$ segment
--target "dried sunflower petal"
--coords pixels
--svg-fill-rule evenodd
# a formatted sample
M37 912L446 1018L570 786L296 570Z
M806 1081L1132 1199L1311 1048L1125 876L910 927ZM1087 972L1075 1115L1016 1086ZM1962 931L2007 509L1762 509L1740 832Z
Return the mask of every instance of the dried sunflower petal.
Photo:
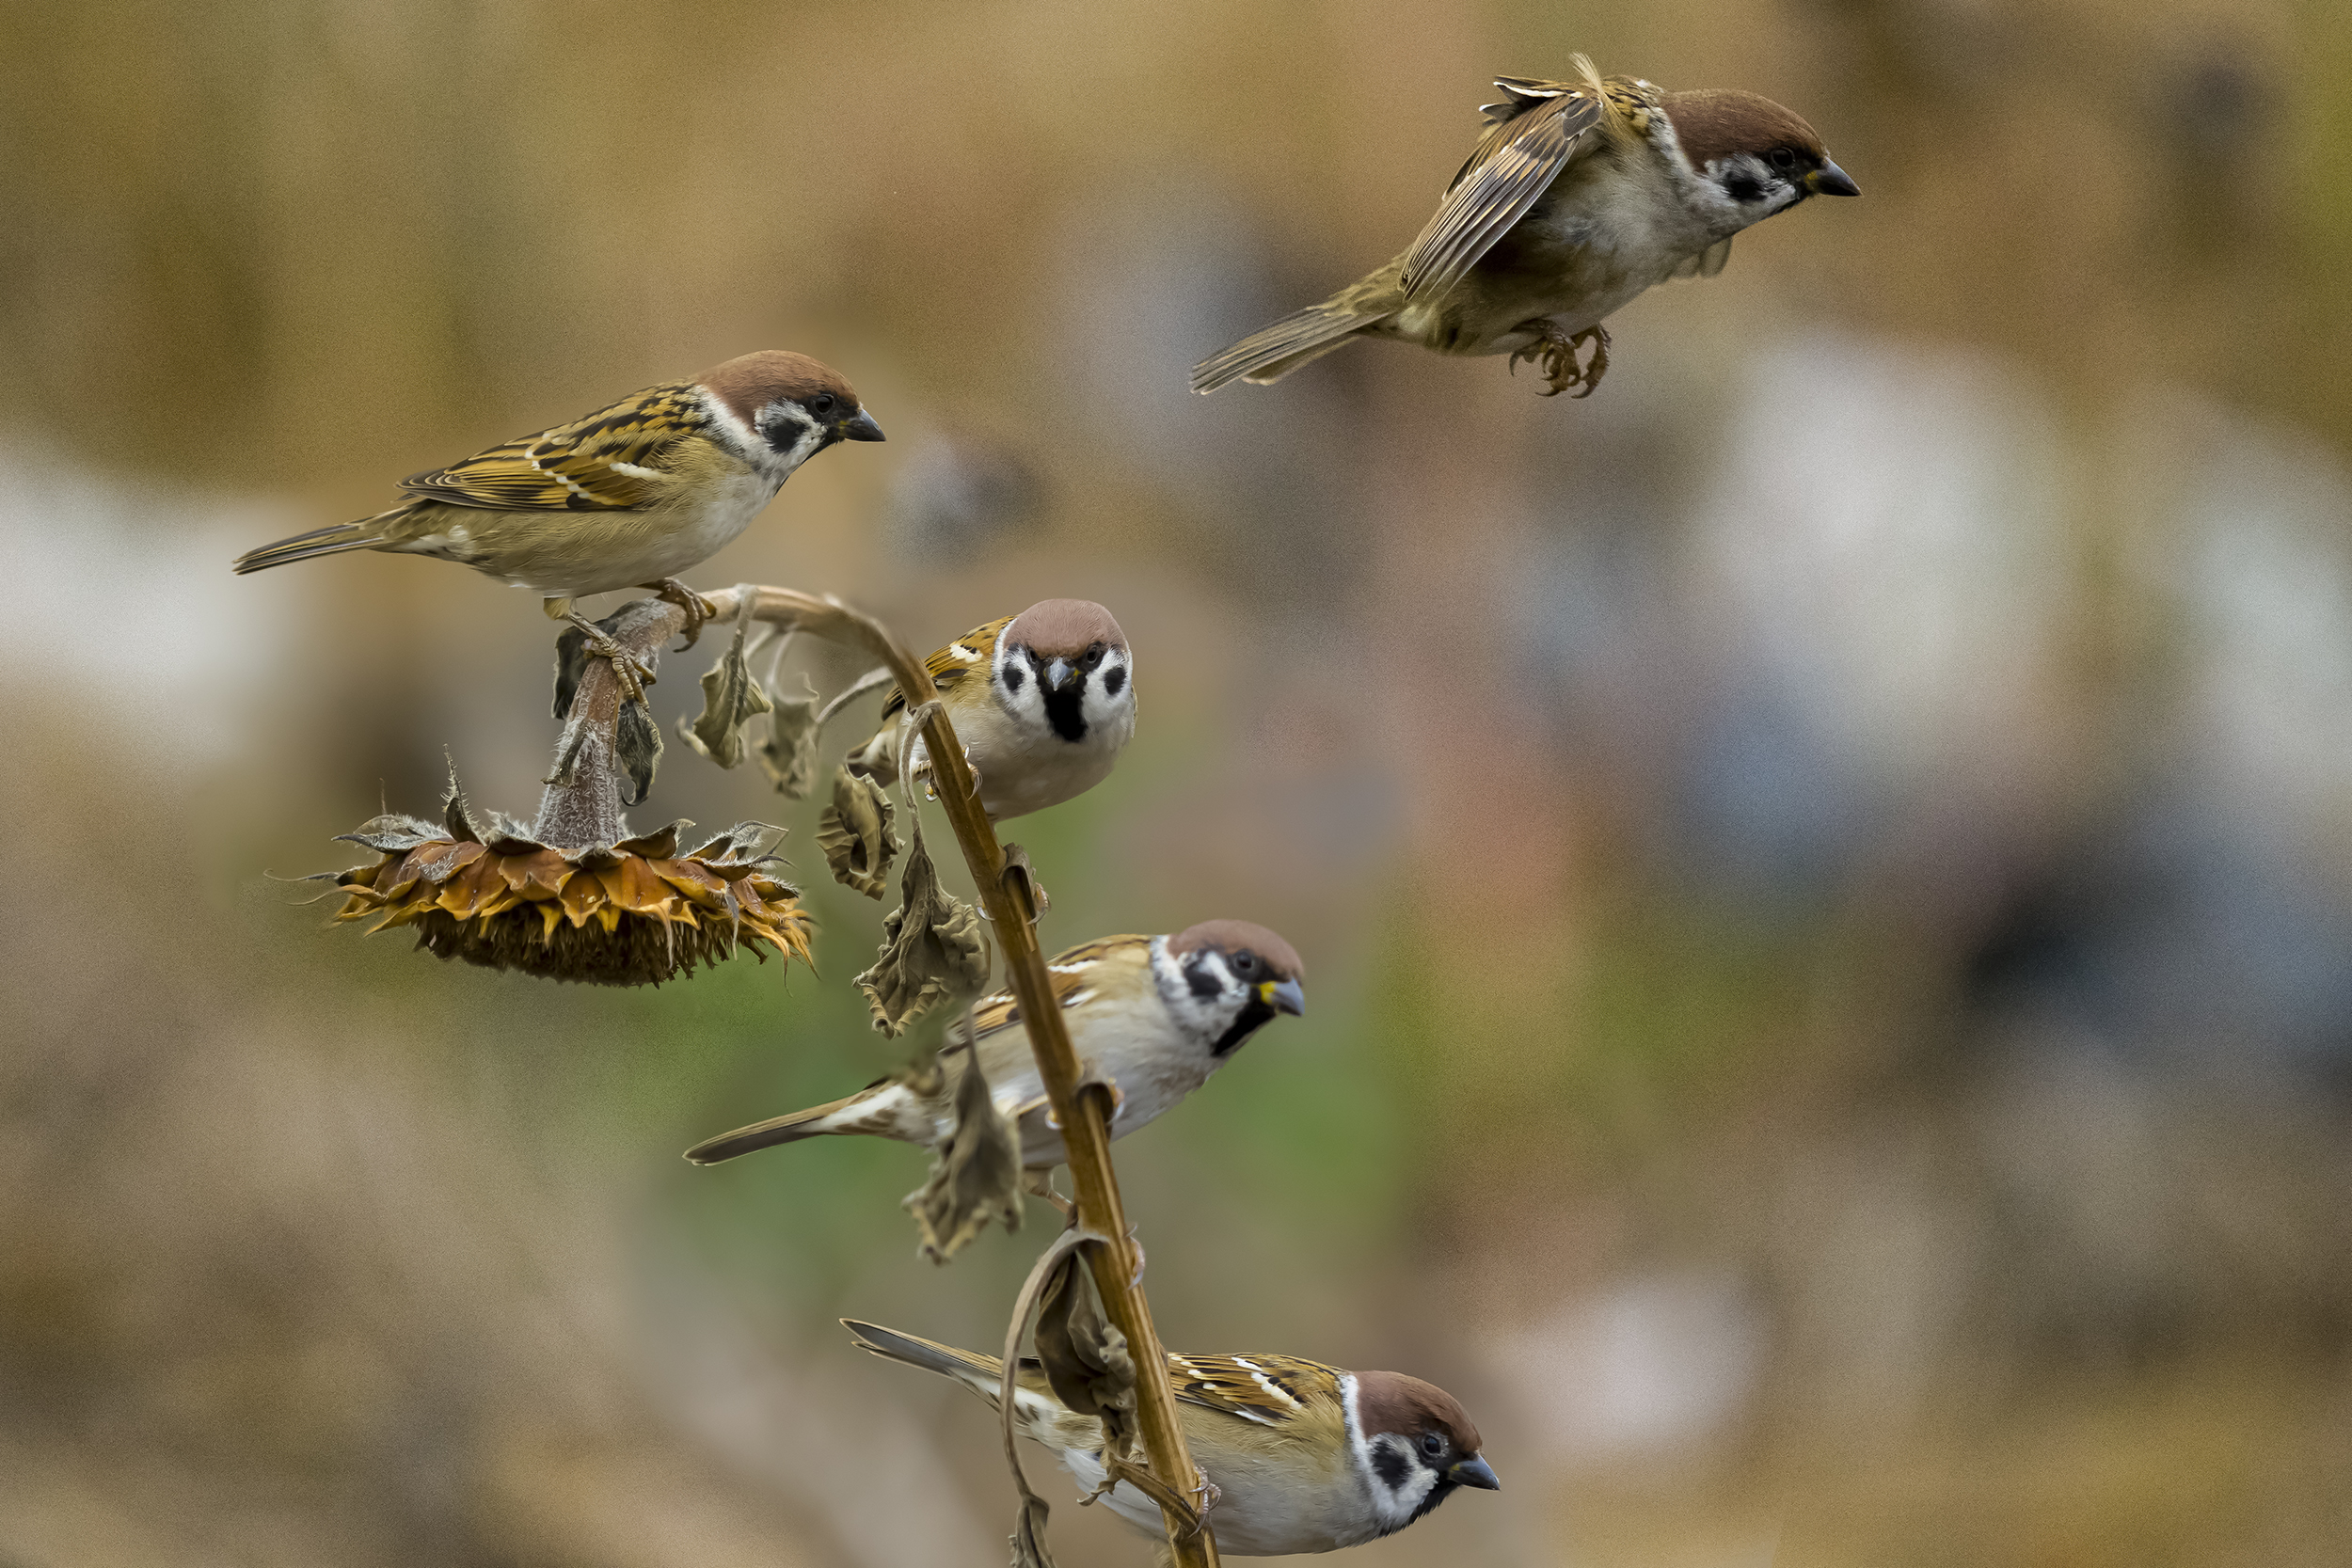
M884 938L878 960L854 982L867 998L877 1030L893 1037L938 1002L978 992L986 984L991 962L977 911L941 889L917 819L901 882L901 906L883 918Z
M927 1182L903 1201L917 1221L923 1253L936 1262L944 1263L994 1219L1009 1231L1018 1230L1023 1217L1022 1160L1013 1124L995 1105L976 1057L969 1054L952 1103L952 1132L935 1147ZM936 1065L909 1073L907 1080L918 1094L936 1095L939 1074Z
M746 946L764 961L766 948L809 962L812 925L792 887L765 871L758 825L743 824L710 841L711 857L675 854L680 823L621 844L564 849L539 844L501 822L487 842L458 840L408 818L379 818L349 837L377 850L379 861L336 877L346 896L339 921L378 917L372 931L415 926L419 945L449 958L556 978L615 985L655 984L733 956Z
M691 747L723 768L733 768L743 761L747 751L741 728L752 719L771 711L774 705L751 672L744 653L755 601L747 594L728 648L700 679L704 701L703 712L690 723L682 715L678 724L679 735Z
M889 865L900 847L892 831L895 809L885 790L874 781L842 768L836 769L831 804L820 815L817 838L836 882L879 900L883 894Z

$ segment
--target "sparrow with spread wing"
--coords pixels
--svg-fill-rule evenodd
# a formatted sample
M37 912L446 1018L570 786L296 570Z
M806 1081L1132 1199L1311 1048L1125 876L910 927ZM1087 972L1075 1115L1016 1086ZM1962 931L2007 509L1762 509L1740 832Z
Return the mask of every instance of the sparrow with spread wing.
M676 578L740 534L802 463L838 441L882 441L882 432L838 372L801 354L772 350L739 356L691 380L651 387L580 420L497 446L462 462L402 481L406 500L373 516L290 537L248 551L233 563L240 574L358 548L421 555L470 566L542 594L547 614L582 627L596 657L612 657L632 695L642 671L571 604L578 597L636 586L652 588L687 610L689 636L699 629L708 606Z
M1114 1140L1153 1120L1203 1084L1250 1036L1280 1013L1304 1014L1303 970L1295 949L1278 934L1247 922L1214 919L1169 936L1114 936L1074 946L1050 960L1049 974L1081 1064L1114 1086L1118 1102L1108 1130ZM973 1028L952 1025L938 1055L946 1079L944 1093L929 1098L899 1079L885 1079L844 1099L755 1124L697 1145L686 1157L698 1164L715 1164L763 1148L822 1135L877 1135L929 1146L948 1135L956 1087L976 1053L993 1102L1014 1124L1033 1190L1043 1192L1042 1176L1066 1158L1014 997L1004 991L976 1003Z
M1166 1358L1189 1453L1216 1492L1207 1519L1220 1551L1239 1556L1317 1553L1355 1545L1397 1532L1430 1513L1461 1486L1497 1491L1501 1483L1482 1453L1478 1431L1458 1401L1424 1380L1391 1371L1353 1371L1279 1354L1170 1355ZM1037 1361L1025 1358L1015 1379L1016 1430L1052 1450L1089 1494L1105 1480L1101 1422L1072 1412L1054 1396ZM1001 1395L1002 1361L859 1321L843 1320L859 1346L877 1355L951 1378L996 1407ZM1122 1520L1155 1538L1163 1532L1157 1504L1124 1481L1104 1495L1105 1505Z
M1205 394L1237 379L1268 384L1359 337L1394 339L1454 356L1502 355L1541 361L1551 395L1572 388L1588 396L1609 365L1605 318L1660 281L1720 273L1738 232L1814 195L1859 196L1858 186L1829 157L1818 134L1795 113L1756 94L1720 89L1668 93L1644 80L1598 76L1588 58L1575 56L1576 81L1498 78L1505 101L1484 108L1488 126L1420 236L1404 255L1327 300L1279 321L1199 363L1192 372L1192 388ZM1577 350L1589 341L1593 356L1580 367Z

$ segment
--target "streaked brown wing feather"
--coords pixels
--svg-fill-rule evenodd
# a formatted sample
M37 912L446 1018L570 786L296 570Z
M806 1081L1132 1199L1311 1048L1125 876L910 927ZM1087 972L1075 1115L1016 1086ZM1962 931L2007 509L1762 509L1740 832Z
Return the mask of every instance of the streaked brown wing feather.
M1521 219L1588 142L1587 135L1605 116L1604 97L1590 87L1564 83L1536 83L1505 78L1496 84L1513 96L1508 103L1489 107L1490 127L1455 179L1439 208L1403 260L1402 286L1407 299L1440 294L1459 282L1512 225Z
M1067 1009L1091 983L1090 968L1132 949L1148 948L1152 938L1147 935L1118 935L1084 942L1048 959L1048 980L1057 1002ZM974 1004L973 1016L976 1036L983 1039L1021 1022L1017 1001L1009 990L985 996ZM951 1027L947 1050L961 1049L970 1042L961 1020Z
M651 505L666 492L662 478L667 451L683 437L703 432L709 417L691 383L677 383L653 388L573 422L500 445L449 467L415 475L402 482L402 489L451 504L500 510L630 510Z
M1296 1357L1273 1354L1216 1355L1170 1355L1167 1359L1178 1400L1271 1427L1295 1421L1313 1405L1327 1409L1337 1404L1340 1370Z
M997 640L1016 617L1008 615L977 627L925 658L925 667L935 687L945 689L953 686L973 671L986 673L992 666ZM886 720L907 709L905 693L895 684L886 694L881 715Z

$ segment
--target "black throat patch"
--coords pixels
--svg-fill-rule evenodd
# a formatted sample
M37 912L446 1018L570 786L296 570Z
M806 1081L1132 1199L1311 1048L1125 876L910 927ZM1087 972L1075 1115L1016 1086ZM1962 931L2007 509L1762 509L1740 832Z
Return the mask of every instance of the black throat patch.
M1213 1056L1222 1059L1239 1047L1252 1034L1275 1018L1275 1009L1268 1004L1253 998L1242 1010L1233 1022L1212 1047ZM1384 1449L1380 1452L1385 1455L1389 1450Z
M1065 741L1073 743L1083 740L1088 731L1082 706L1085 683L1083 677L1077 685L1058 690L1044 689L1044 682L1040 682L1045 714L1055 734Z

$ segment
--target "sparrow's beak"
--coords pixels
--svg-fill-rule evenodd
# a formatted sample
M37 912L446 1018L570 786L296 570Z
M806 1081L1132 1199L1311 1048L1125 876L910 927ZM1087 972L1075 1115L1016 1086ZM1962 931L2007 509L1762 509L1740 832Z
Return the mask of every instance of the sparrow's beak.
M1500 1490L1500 1481L1492 1468L1482 1456L1473 1456L1456 1463L1447 1472L1448 1479L1461 1485L1488 1490Z
M1059 691L1068 684L1073 673L1073 667L1070 660L1057 657L1050 662L1044 673L1044 683L1047 689Z
M846 440L880 442L885 440L884 434L869 414L862 409L854 418L841 422L837 427L838 436Z
M1261 983L1258 989L1260 1001L1292 1016L1304 1016L1304 998L1303 988L1295 977L1279 982L1268 981Z
M1806 176L1805 183L1808 194L1848 197L1858 197L1861 193L1858 186L1849 175L1832 161L1825 160L1820 166Z

